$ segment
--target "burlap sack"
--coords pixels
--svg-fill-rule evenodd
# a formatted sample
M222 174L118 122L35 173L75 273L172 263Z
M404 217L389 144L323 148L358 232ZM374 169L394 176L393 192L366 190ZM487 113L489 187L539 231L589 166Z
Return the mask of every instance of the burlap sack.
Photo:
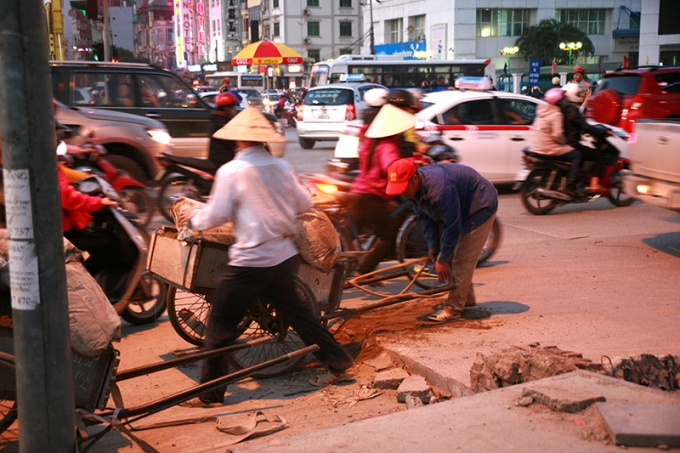
M178 216L180 212L189 207L197 209L201 209L205 207L204 203L184 197L181 197L173 203L172 210L172 215L177 229L179 233L177 239L183 243L193 243L202 240L219 243L226 245L232 245L235 241L235 236L233 230L233 224L229 222L217 227L203 231L191 230L183 226L178 224Z
M296 235L294 240L295 244L299 250L301 257L308 263L318 269L323 271L327 271L331 270L337 259L340 253L341 249L340 239L334 226L326 214L321 211L310 210L298 216L296 224Z

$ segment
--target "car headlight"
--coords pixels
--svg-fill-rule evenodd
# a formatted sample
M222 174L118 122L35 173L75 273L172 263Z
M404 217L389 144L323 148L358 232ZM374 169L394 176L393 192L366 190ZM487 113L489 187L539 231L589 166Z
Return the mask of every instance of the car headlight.
M153 140L159 143L164 145L168 145L172 142L172 138L166 130L154 129L148 129L147 132L151 138Z

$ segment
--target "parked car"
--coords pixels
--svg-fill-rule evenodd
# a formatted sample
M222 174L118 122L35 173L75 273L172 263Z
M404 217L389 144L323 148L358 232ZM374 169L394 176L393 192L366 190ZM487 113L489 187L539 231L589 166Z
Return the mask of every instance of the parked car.
M586 117L600 123L619 127L630 133L634 130L635 121L645 118L680 118L680 66L646 66L638 68L624 69L605 74L598 84L594 92L587 102Z
M632 163L630 170L622 171L624 190L627 194L649 204L659 207L680 212L680 152L680 119L642 119L636 122L634 132L631 136L629 150Z
M152 119L114 111L89 108L70 107L57 101L56 106L56 118L58 122L67 126L73 130L74 136L66 142L79 146L89 140L92 135L107 149L106 159L118 168L125 174L141 182L152 180L156 175L159 169L155 156L171 151L172 138L164 124Z
M337 141L345 128L346 123L361 118L361 114L368 106L364 101L364 94L372 88L385 88L381 85L368 83L340 83L310 88L298 109L298 121L296 127L300 144L303 149L311 149L317 141Z
M51 61L53 95L59 101L70 106L80 106L76 93L81 89L88 90L93 100L87 105L98 109L123 112L160 121L164 123L173 139L173 147L177 154L198 157L207 156L210 106L176 74L147 64L95 62Z
M257 89L253 88L247 88L243 87L238 89L238 93L242 96L246 98L250 105L253 105L259 108L263 109L263 97Z

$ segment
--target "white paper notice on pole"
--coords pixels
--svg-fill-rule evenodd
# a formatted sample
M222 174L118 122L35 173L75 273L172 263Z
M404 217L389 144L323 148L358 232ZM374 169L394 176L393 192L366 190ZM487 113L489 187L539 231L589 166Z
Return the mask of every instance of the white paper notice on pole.
M19 169L13 170L3 169L5 197L6 222L8 226L8 237L12 239L33 239L34 237L30 183L28 169Z
M39 284L38 261L35 243L26 241L18 241L10 239L8 242L10 271L11 290L11 303L13 309L22 310L34 310L40 302Z

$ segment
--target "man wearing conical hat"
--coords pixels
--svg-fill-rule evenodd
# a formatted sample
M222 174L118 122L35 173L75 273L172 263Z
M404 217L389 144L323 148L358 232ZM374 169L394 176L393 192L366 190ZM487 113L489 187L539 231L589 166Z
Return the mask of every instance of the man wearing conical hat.
M236 240L229 250L230 261L213 294L204 350L212 350L233 344L241 332L238 327L255 301L264 296L271 301L274 307L295 330L306 345L317 344L321 349L314 355L329 367L329 374L318 383L330 383L348 377L345 371L352 365L353 359L320 323L317 316L298 296L294 281L294 273L297 266L298 252L293 242L297 215L306 211L312 206L311 194L299 181L290 164L269 154L263 147L263 142L282 142L286 139L277 132L263 114L254 107L248 107L213 135L217 138L236 141L236 158L219 168L206 208L192 211L186 210L179 214L179 222L193 229L204 230L232 220ZM227 374L227 357L221 356L204 361L200 382L204 383ZM184 407L210 407L223 405L225 386L183 403Z
M359 174L352 184L347 202L350 211L359 230L366 228L375 232L378 238L373 248L362 258L357 269L358 274L370 273L394 248L400 223L398 218L390 215L392 208L389 204L394 200L394 196L386 195L385 190L387 183L387 169L391 163L402 157L402 150L409 148L412 154L412 143L410 149L403 134L415 125L415 119L413 115L390 104L386 104L382 107L365 133L359 149Z

